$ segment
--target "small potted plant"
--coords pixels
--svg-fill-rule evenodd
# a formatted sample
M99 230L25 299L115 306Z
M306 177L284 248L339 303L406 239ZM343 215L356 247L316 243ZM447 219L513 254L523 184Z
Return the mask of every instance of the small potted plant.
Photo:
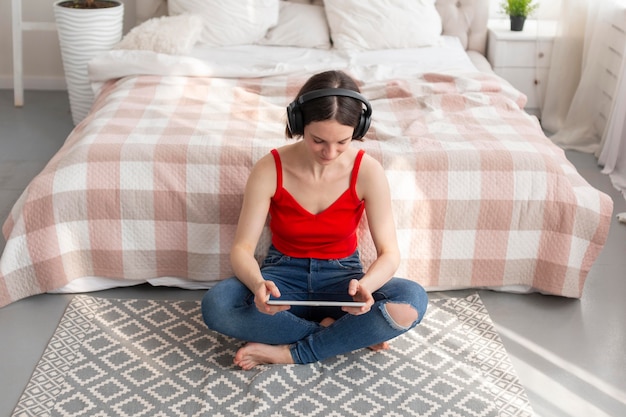
M124 4L119 0L57 0L53 6L61 51L73 122L77 124L86 116L90 109L94 98L88 76L87 65L90 60L98 54L112 48L122 38Z
M501 4L502 10L510 17L511 27L511 31L522 31L526 18L537 9L538 5L534 0L504 0Z

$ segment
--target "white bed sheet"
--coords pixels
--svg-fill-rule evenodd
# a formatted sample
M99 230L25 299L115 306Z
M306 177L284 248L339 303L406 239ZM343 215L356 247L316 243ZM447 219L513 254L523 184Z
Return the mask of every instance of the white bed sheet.
M344 69L357 78L380 79L398 76L404 76L428 72L473 71L477 70L457 37L442 36L440 42L436 45L421 48L352 52L333 49L323 49L253 45L218 47L196 46L188 56L177 56L137 50L112 50L96 57L89 64L89 72L96 94L104 81L112 79L141 74L160 75L205 76L224 78L251 78L303 73L312 73L330 69Z

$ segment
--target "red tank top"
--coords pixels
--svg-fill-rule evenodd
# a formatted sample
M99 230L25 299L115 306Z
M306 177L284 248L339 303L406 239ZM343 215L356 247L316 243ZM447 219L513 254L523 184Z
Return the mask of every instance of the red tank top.
M278 151L275 148L272 152L275 161L277 174L277 186L275 194L271 200L269 211L273 245L281 252L286 255L299 258L338 259L350 256L357 249L357 230L365 205L363 201L358 198L356 191L356 185L360 164L364 153L361 149L356 157L351 175L349 188L325 210L317 214L311 213L302 207L297 201L283 186L283 178L282 165Z

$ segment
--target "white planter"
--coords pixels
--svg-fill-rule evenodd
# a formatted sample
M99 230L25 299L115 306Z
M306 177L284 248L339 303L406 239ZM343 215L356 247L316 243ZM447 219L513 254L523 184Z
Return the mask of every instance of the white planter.
M73 122L77 124L85 118L91 107L94 99L94 95L88 78L87 67L88 62L95 56L112 48L122 38L124 3L113 1L118 6L98 9L78 9L62 7L59 4L67 0L61 0L54 3L54 10L70 104Z

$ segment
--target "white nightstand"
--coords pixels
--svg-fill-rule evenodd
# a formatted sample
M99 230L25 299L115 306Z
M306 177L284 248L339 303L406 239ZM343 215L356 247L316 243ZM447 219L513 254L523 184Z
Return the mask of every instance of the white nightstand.
M523 32L510 31L510 20L490 20L487 51L487 57L496 74L504 78L520 91L527 95L528 101L525 110L540 117L540 112L544 97L553 42L556 35L556 21L548 21L526 20Z

